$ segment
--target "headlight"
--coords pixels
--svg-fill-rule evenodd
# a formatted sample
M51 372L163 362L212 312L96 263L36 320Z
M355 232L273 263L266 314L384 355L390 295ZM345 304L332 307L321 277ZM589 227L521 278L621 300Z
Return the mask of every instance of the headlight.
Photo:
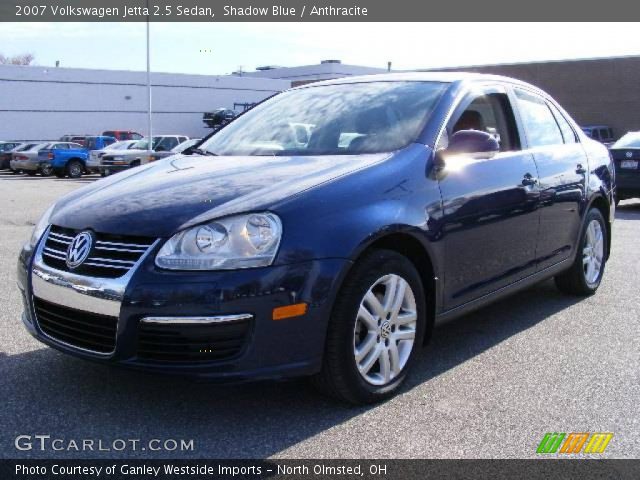
M54 204L42 215L40 219L37 223L33 231L30 239L29 244L33 249L49 225L50 218L56 204Z
M117 161L123 161L124 159L124 157L120 156L114 156L112 159L112 160Z
M176 270L224 270L268 266L273 262L281 239L282 227L280 219L272 213L254 213L229 217L191 228L178 233L166 242L156 256L156 265L161 268Z

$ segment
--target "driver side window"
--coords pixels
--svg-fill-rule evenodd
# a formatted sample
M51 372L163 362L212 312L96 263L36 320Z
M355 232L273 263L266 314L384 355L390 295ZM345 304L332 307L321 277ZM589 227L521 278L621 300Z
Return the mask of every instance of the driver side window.
M470 97L464 103L468 105L461 111L456 112L450 121L445 135L441 139L441 143L455 133L462 130L478 130L488 133L496 139L500 147L500 152L519 150L520 146L513 111L506 93L487 93Z

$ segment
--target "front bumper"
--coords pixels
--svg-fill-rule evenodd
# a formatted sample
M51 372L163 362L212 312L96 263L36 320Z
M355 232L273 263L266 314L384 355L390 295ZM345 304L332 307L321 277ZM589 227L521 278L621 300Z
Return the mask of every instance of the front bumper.
M624 199L625 198L631 198L640 196L640 169L628 169L616 168L616 190L618 198Z
M127 170L131 168L129 164L101 164L98 168L98 169L100 173L110 174L122 171Z
M119 279L91 279L52 269L42 262L41 245L35 253L26 248L22 251L18 265L18 285L22 293L25 306L23 321L30 333L45 344L77 357L138 369L228 382L310 375L320 370L327 324L336 291L349 262L342 259L328 259L261 268L221 272L170 272L157 269L153 260L158 246L157 243L133 270ZM226 318L239 315L251 317L250 331L240 353L230 358L201 362L173 362L150 360L140 355L139 335L143 319L151 317L211 317ZM78 310L117 317L117 331L114 350L109 353L99 353L68 344L46 334L39 325L33 301L43 300ZM273 308L306 301L308 307L306 315L277 321L272 320Z

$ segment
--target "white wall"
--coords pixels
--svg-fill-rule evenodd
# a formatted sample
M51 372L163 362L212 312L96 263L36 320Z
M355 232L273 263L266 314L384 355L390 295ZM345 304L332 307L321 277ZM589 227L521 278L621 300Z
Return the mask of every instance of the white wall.
M147 130L147 101L146 74L141 72L11 66L0 66L0 140L56 139L65 134L98 134L106 130L133 130L145 134ZM209 132L202 122L202 113L220 107L233 108L233 103L252 103L290 87L290 81L277 79L228 76L213 76L154 73L151 78L152 88L154 134L185 134L191 137L199 137Z
M293 81L312 81L333 79L351 76L385 73L387 70L383 68L368 67L351 65L339 63L323 63L325 64L310 65L294 67L281 67L268 70L249 72L243 72L242 77L282 79Z

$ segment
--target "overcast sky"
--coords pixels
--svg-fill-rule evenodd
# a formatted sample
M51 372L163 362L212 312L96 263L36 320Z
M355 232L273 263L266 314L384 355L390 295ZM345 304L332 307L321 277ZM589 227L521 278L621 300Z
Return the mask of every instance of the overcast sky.
M247 72L261 65L293 66L315 64L324 59L341 59L343 63L385 68L389 60L395 69L406 69L581 58L640 54L640 24L606 23L587 24L545 23L219 23L153 23L151 27L152 71L211 74L227 74L241 67ZM146 68L145 23L2 23L0 27L0 53L7 55L34 53L37 65L52 66L58 60L66 67L142 70Z

